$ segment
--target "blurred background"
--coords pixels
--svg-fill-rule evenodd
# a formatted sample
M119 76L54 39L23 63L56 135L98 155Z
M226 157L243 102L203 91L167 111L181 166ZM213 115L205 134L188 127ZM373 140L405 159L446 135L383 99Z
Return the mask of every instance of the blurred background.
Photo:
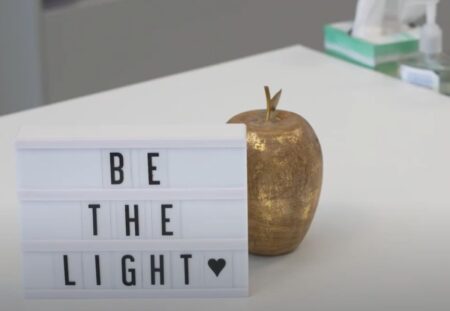
M323 49L322 27L327 23L353 19L357 0L150 0L0 0L0 115L68 99L229 60L294 44L300 44L319 50ZM450 1L443 0L439 6L438 21L444 31L444 50L450 50L450 28Z

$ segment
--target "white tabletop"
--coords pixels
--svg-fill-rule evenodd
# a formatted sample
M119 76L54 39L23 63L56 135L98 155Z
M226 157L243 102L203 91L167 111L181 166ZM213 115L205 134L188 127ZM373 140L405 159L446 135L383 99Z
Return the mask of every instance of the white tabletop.
M351 65L299 46L285 49L110 91L0 118L0 265L0 300L4 310L128 310L359 310L450 310L450 99L426 90L410 86L380 74ZM324 161L324 185L320 203L310 231L300 247L291 254L275 258L250 257L251 297L242 299L68 300L23 300L20 277L20 231L18 221L18 203L16 198L13 142L19 127L26 124L90 124L222 123L236 113L265 106L263 88L265 84L284 90L279 108L291 110L304 116L315 129L323 147Z

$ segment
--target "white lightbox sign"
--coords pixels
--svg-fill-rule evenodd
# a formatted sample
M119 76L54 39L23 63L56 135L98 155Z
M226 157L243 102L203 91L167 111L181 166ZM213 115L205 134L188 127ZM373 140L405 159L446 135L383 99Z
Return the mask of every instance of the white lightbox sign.
M246 133L244 125L223 125L219 126L97 127L23 127L17 139L18 194L21 204L21 216L23 243L23 277L26 297L36 298L229 297L248 295L247 185L246 150Z

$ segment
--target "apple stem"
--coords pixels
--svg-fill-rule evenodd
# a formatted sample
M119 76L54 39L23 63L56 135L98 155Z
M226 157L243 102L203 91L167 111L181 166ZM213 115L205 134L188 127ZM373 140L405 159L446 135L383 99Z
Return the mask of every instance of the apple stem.
M272 97L271 98L270 90L268 86L264 86L265 93L266 99L266 121L269 121L273 112L275 111L279 102L281 95L282 91L281 89Z

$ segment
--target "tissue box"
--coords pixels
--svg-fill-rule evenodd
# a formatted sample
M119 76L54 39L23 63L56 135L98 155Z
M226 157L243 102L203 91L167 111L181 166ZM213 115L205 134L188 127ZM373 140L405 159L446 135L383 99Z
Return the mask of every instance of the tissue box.
M383 36L378 36L368 40L352 37L350 34L353 23L349 21L347 22L342 22L325 25L324 30L324 43L326 52L341 59L388 74L396 75L398 66L398 61L409 57L417 53L419 44L419 30L414 29L404 32Z

